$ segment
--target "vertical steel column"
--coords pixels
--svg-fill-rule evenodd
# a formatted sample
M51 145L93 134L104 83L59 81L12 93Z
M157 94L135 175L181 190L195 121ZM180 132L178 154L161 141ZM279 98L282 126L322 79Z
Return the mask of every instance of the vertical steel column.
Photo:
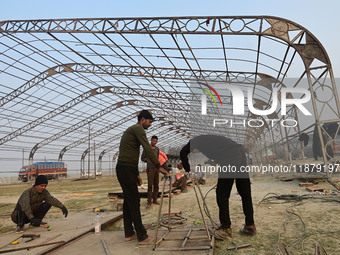
M262 133L264 144L266 159L265 161L268 163L269 163L268 157L267 146L265 135L265 134L263 131Z
M272 142L272 148L274 153L275 153L277 159L278 155L276 148L276 145L273 132L273 127L270 127L270 135Z
M324 166L326 170L326 174L327 178L331 178L330 177L328 169L328 162L327 157L325 151L325 146L323 138L323 130L320 125L320 120L319 115L317 110L316 99L314 93L311 93L312 103L313 105L313 110L315 118L316 123L315 124L317 127L319 135L320 143L321 143ZM311 92L313 91L313 85L312 83L310 69L308 68L306 68L306 73L309 86Z

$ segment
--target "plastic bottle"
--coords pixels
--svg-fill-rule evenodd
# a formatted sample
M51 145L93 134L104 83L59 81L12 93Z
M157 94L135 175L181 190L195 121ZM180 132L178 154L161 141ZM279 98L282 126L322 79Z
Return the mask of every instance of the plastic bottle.
M95 220L95 225L94 223L95 227L95 235L100 235L101 233L101 225L99 213L96 213Z

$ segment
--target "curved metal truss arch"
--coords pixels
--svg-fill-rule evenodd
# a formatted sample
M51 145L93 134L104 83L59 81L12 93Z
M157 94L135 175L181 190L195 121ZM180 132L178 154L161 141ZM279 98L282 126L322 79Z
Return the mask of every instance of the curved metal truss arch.
M154 112L160 124L155 125L159 132L171 132L171 136L160 134L164 143L175 147L185 143L187 139L203 132L207 133L216 119L236 124L233 128L225 124L215 128L214 132L223 134L243 144L258 161L265 161L268 147L274 151L277 144L281 145L285 152L284 160L289 160L292 150L301 150L301 158L305 158L303 145L295 140L303 132L310 132L314 127L318 131L324 164L329 162L326 147L335 142L340 128L331 134L327 133L326 126L340 121L340 105L331 63L328 54L317 38L303 26L287 19L268 16L201 16L197 17L111 18L83 19L25 20L0 21L0 149L5 159L15 160L21 156L10 157L9 153L20 154L22 150L30 151L28 158L32 161L35 153L41 147L40 158L63 158L64 152L69 151L67 158L79 162L79 156L88 149L87 138L96 139L96 144L115 148L117 141L110 138L119 136L127 126L134 122L133 117L144 107ZM301 114L301 109L290 106L286 109L286 115L280 111L282 93L287 89L300 88L310 91L311 99L307 106L313 116L308 118ZM244 95L244 116L234 114L236 103L228 85L237 87ZM261 111L270 110L276 97L280 103L271 114L255 115L249 106ZM201 114L204 91L212 93L207 102L207 114ZM213 99L214 94L207 86L218 88L220 101ZM301 94L291 93L284 95L290 99L301 100ZM281 122L293 120L298 124L294 127L283 126ZM262 126L255 126L255 121L264 122ZM89 122L92 135L87 135ZM242 125L250 121L254 125Z

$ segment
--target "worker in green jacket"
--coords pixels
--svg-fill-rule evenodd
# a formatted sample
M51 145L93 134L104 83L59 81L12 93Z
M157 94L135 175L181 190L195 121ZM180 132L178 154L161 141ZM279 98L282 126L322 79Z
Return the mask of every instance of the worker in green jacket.
M142 184L142 180L139 174L138 166L139 160L140 146L141 144L147 156L156 168L162 173L167 174L167 171L161 167L159 162L146 137L145 129L148 129L152 124L153 118L150 112L146 110L142 110L138 116L138 123L127 128L123 134L120 142L118 162L116 168L117 177L123 191L124 200L123 207L124 228L125 236L125 241L130 241L138 238L139 245L152 244L152 239L147 234L147 232L142 223L140 209L140 198L137 186Z
M17 224L17 233L23 232L24 225L30 222L32 226L38 227L42 224L42 220L45 216L50 208L53 206L60 208L65 216L66 218L69 212L64 205L57 199L51 195L46 189L48 182L48 178L44 175L40 175L36 178L34 186L24 191L20 197L18 201L14 210L11 215L12 221Z

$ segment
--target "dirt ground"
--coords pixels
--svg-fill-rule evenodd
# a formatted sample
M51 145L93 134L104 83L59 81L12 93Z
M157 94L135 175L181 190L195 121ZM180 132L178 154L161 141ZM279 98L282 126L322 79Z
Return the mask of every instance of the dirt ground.
M215 254L280 254L278 247L283 251L285 246L294 254L314 254L316 244L321 246L330 254L340 254L340 209L339 205L340 194L328 195L314 194L310 198L299 201L271 199L265 203L260 203L266 195L272 197L274 192L278 195L290 195L291 199L307 194L313 194L298 184L304 180L295 179L290 181L283 181L273 176L260 176L251 177L255 219L258 235L254 237L243 237L237 232L243 227L244 221L241 200L234 185L230 200L230 210L233 234L232 240L216 242ZM107 193L121 190L116 177L108 176L92 180L73 181L73 180L51 181L48 186L48 190L68 207L70 212L89 212L95 207L115 211L116 207L111 200L107 200ZM32 184L16 183L12 184L0 185L0 233L14 231L15 226L10 219L10 215L20 194ZM202 222L200 211L193 187L189 187L189 192L178 195L174 195L171 201L173 211L181 210L187 226L196 225ZM216 178L208 178L206 184L200 187L212 219L218 223L218 210L216 202L214 186L217 182ZM141 208L143 223L147 226L155 225L159 206L154 204L150 210L146 210L146 199L141 199ZM318 179L317 187L321 187L330 192L337 190L325 180ZM57 218L62 216L60 209L52 208L46 219ZM123 230L122 220L106 231L119 231ZM250 247L237 250L227 250L227 248L250 243ZM169 198L165 198L163 206L165 211L167 211ZM333 180L339 183L340 178L334 176ZM211 225L210 220L205 216L206 221ZM146 175L142 174L145 183Z

